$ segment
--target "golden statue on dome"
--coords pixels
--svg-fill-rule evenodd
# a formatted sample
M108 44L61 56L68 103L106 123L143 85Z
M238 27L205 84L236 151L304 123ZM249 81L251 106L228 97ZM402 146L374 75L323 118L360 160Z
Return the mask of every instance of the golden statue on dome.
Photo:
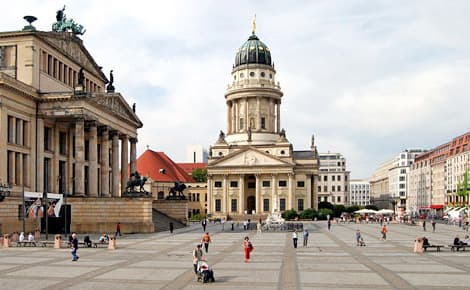
M253 19L252 22L252 34L255 34L256 28L256 14L255 14Z

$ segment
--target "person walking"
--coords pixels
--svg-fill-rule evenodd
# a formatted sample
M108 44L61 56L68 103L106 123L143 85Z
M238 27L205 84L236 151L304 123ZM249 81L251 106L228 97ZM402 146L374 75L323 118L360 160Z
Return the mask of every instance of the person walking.
M77 256L78 246L78 239L76 234L74 232L72 235L71 249L72 248L71 252L72 256L72 261L77 261L79 258L78 254Z
M294 248L297 248L298 235L296 230L294 230L294 232L292 234L293 244Z
M203 236L201 240L201 242L204 246L205 250L205 253L208 253L209 243L211 243L211 238L209 234L209 232L206 232Z
M328 231L331 231L331 221L329 218L327 222Z
M306 229L304 229L303 234L303 247L307 247L308 240L309 234L308 230Z
M199 261L203 260L203 254L201 246L201 244L197 244L194 250L193 251L193 262L194 272L196 276L196 280L198 279L197 270L197 266Z
M431 222L432 227L432 231L435 232L436 226L436 222L437 221L433 220Z
M250 255L254 248L251 242L250 241L248 236L247 235L244 239L243 245L244 251L244 262L246 263L250 261L251 257Z
M385 241L387 237L387 235L386 237L388 231L386 225L384 224L381 229L382 238L381 239Z
M206 230L207 222L208 221L204 218L201 223L203 230L204 233Z
M426 231L426 220L424 219L422 223L423 229L423 231Z
M115 237L119 236L117 235L122 236L121 231L121 225L119 221L116 226L116 230Z
M169 225L169 229L170 233L173 233L174 227L173 222L170 222Z

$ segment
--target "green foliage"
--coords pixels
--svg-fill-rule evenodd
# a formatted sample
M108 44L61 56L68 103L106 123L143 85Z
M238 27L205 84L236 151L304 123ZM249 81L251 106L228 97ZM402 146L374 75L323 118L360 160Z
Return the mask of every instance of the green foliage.
M360 210L360 207L356 205L354 205L346 208L346 212L350 213L354 213L355 211Z
M201 221L202 219L201 215L200 214L197 214L193 215L190 219L190 221Z
M370 209L378 211L379 210L377 206L373 205L366 205L365 207L366 209Z
M318 206L319 209L329 209L333 210L333 204L332 204L329 202L323 201L319 203Z
M311 208L307 209L306 209L299 214L300 219L309 219L313 220L316 217L318 217L318 212L315 210Z
M286 219L287 220L292 220L296 218L297 216L298 218L298 213L293 209L289 210L286 210L282 215L282 217Z
M191 175L193 179L197 182L207 182L207 169L196 168L192 171Z
M333 205L333 216L336 217L340 217L342 213L346 211L346 209L344 205L335 205L337 204Z
M326 219L329 214L330 216L330 218L333 214L333 210L331 209L325 208L321 208L320 210L319 208L318 215L319 219Z

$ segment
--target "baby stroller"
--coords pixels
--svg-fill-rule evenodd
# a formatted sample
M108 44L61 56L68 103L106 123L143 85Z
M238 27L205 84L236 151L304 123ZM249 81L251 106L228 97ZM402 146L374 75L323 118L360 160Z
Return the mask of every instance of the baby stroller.
M197 279L198 281L202 281L202 283L215 282L214 275L212 268L209 265L206 260L199 260L197 266Z
M366 245L362 236L361 236L358 241L358 246L366 246Z

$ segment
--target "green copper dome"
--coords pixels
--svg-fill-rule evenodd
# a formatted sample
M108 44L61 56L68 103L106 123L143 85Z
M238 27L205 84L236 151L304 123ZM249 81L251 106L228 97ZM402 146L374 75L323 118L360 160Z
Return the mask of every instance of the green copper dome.
M262 42L261 42L257 36L253 33L248 39L237 51L235 61L235 67L240 65L247 64L263 64L272 66L270 49Z

